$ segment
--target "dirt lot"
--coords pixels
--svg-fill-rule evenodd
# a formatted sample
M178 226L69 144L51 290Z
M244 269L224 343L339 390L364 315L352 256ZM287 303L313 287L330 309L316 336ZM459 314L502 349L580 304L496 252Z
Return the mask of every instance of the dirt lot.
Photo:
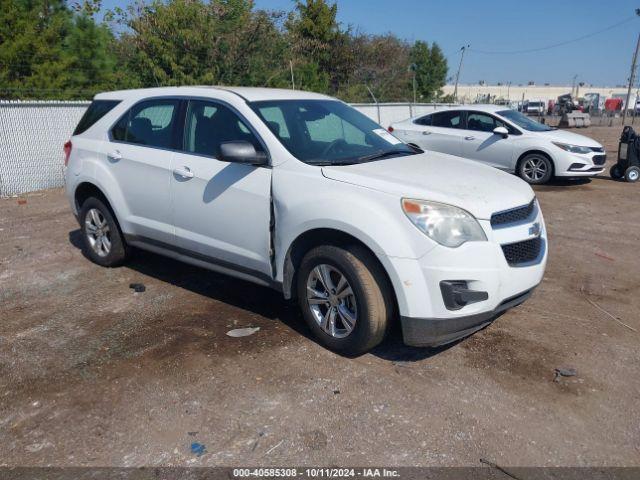
M139 253L126 268L102 269L81 256L79 231L60 189L0 201L0 464L9 465L408 465L478 465L481 457L503 465L640 465L640 185L623 184L602 176L591 181L558 183L536 189L546 217L550 240L550 256L545 280L529 302L505 314L488 328L448 348L432 350L403 347L397 332L374 352L352 360L338 356L313 343L297 312L275 292L146 253ZM580 131L604 142L611 158L615 157L619 129L599 127ZM229 328L259 326L259 332L243 339L225 336ZM578 375L554 381L554 368L575 367ZM132 281L146 284L146 292L136 294L128 287ZM200 456L190 450L194 441L206 447Z

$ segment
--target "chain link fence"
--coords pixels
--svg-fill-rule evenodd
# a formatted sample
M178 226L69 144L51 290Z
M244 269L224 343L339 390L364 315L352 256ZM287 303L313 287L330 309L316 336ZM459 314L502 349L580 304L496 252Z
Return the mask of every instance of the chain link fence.
M63 173L63 145L70 138L71 134L90 102L86 101L12 101L0 100L0 196L5 197L48 188L60 187L64 184ZM434 104L382 103L378 104L353 104L354 107L386 128L393 122L432 111L438 105Z
M70 138L71 134L90 102L52 101L0 101L0 196L4 197L63 185L63 145Z

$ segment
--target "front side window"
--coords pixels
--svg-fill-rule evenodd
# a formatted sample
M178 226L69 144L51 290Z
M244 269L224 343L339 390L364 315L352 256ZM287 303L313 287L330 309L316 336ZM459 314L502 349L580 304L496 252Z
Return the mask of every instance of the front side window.
M141 102L132 107L118 122L112 129L111 133L113 140L127 142L142 145L161 148L176 148L175 133L179 100L159 99Z
M191 153L219 158L220 154L220 145L225 142L238 141L246 141L250 143L259 151L263 151L262 145L240 117L227 106L209 101L191 100L188 107L185 127L184 150Z
M341 102L333 100L278 100L276 101L260 101L249 104L282 144L297 158L305 163L329 165L362 163L395 156L410 155L416 152L367 117L351 107Z
M439 112L432 115L432 126L440 127L445 128L456 128L454 129L462 128L462 111L442 111L444 112Z
M499 126L506 127L504 123L499 121L494 117L490 115L478 112L469 112L467 119L467 129L470 130L486 132L492 132L495 128Z

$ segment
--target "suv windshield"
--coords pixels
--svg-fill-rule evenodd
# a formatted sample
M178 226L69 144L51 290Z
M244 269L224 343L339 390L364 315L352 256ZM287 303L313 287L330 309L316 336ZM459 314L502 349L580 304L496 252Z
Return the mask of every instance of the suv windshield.
M250 105L290 153L303 162L316 165L341 165L367 162L389 157L415 154L415 151L364 115L340 101L328 100L278 100L253 102Z
M542 124L519 112L514 110L505 110L496 112L499 115L509 120L525 130L537 132L554 130L554 129L546 125Z

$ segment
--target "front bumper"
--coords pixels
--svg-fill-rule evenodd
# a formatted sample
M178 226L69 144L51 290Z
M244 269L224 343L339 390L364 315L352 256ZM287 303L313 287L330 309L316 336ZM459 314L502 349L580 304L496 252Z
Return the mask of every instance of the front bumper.
M578 154L562 151L562 153L556 155L554 159L556 176L573 177L588 177L595 176L601 173L605 170L606 156L605 152L594 152L586 154Z
M420 346L433 346L448 343L471 333L489 323L499 314L525 300L543 279L548 254L546 229L542 215L536 203L535 211L524 221L493 227L488 220L478 220L487 236L487 241L468 242L457 248L438 246L419 259L392 258L393 272L390 276L397 294L404 340L407 345ZM527 243L536 238L540 246L535 257L523 255L523 261L514 263L511 251L502 247ZM470 302L460 305L448 300L442 284L461 285L462 291L471 291Z
M504 301L493 310L455 318L423 318L401 317L401 323L404 343L411 346L428 346L433 347L447 344L469 335L481 329L492 322L501 314L507 310L520 304L530 297L535 287Z

